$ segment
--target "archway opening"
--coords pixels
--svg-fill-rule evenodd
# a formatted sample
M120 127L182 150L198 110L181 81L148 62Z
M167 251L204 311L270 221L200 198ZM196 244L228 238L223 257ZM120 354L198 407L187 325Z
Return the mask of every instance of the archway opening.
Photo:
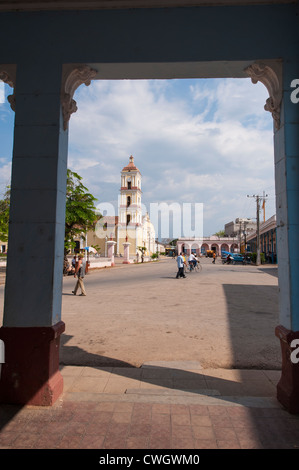
M142 188L144 205L160 201L169 203L180 202L204 202L204 235L212 235L223 227L231 219L255 214L254 203L246 197L248 192L273 189L271 204L275 204L274 192L272 130L272 117L262 109L268 91L262 86L258 89L262 96L250 99L249 110L239 102L252 90L254 94L257 89L247 80L212 80L211 89L207 80L190 80L94 81L91 86L79 88L76 98L79 110L72 118L70 126L70 141L69 164L82 175L89 189L98 196L100 201L117 203L121 169L127 162L129 155L133 154L143 176ZM122 361L126 364L140 365L148 360L167 360L170 356L152 342L153 329L145 327L145 317L139 324L139 332L142 331L142 342L138 338L138 331L134 328L126 338L136 338L120 352L120 331L118 337L112 334L112 325L123 332L123 321L129 314L135 320L138 283L138 275L127 279L126 289L119 289L121 278L117 275L104 279L100 273L102 287L109 297L114 295L117 300L107 311L104 293L101 299L100 308L104 313L104 324L108 334L99 333L95 342L105 342L106 346L95 349L105 357L97 363L106 365L106 360ZM229 306L232 302L233 290L223 284L217 289L205 289L206 298L219 295L222 299L226 310L224 316L227 320L227 340L231 341L233 353L227 355L221 365L230 366L241 366L238 356L241 349L229 316L235 317L236 311ZM157 303L156 290L144 273L141 307L138 312L149 313L145 304L158 313L161 309L161 301ZM162 310L165 318L153 319L156 327L158 323L164 335L162 340L167 346L171 329L165 306ZM279 347L271 329L267 337L275 353L272 364L279 360ZM147 357L135 352L141 344L150 348ZM220 244L212 246L202 242L200 252L215 248L219 254ZM193 351L198 347L198 338L186 332L185 339L192 337ZM76 344L78 337L67 340L66 349ZM276 295L275 279L272 275L270 291ZM178 345L176 357L188 357ZM179 307L175 307L175 318L183 318ZM185 99L188 92L192 94L193 100L186 105ZM84 344L83 336L88 337L87 331L82 330L79 342ZM168 295L174 288L168 285L162 295ZM183 243L184 251L192 250L192 244ZM84 354L85 360L97 361L92 352L92 357ZM231 251L238 251L238 243L231 245ZM114 345L109 353L109 334ZM276 308L273 318L273 326L277 325ZM113 279L117 281L116 292L113 286ZM168 280L175 275L173 268ZM188 359L192 360L196 356L189 354ZM258 189L253 189L253 184L259 184ZM206 199L196 199L204 194ZM237 110L243 115L237 118ZM254 355L258 363L258 352ZM216 358L209 363L216 364ZM212 281L208 276L207 285ZM214 103L218 100L219 109ZM79 140L84 132L84 139ZM193 325L193 330L200 325ZM197 359L202 359L199 352ZM267 152L265 142L269 145ZM194 303L190 309L194 311Z

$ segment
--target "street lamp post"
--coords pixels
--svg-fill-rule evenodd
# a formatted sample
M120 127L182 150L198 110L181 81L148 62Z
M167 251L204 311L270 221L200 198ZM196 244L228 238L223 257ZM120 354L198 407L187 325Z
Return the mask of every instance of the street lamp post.
M256 264L257 266L261 264L261 259L260 240L260 201L262 197L265 202L265 198L269 196L267 195L263 195L263 197L256 195L251 196L247 195L247 197L254 197L256 200L256 205L257 225L257 229L256 233L257 243L256 251L257 253L256 260Z
M260 252L260 217L259 219L260 211L260 200L259 196L256 197L257 207L257 253L256 264L257 266L260 265L261 261Z

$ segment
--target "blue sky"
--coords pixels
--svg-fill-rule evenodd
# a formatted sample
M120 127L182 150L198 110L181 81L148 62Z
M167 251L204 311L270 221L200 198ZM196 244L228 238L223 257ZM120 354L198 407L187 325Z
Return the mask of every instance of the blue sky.
M134 155L135 163L142 175L142 202L149 211L150 203L203 203L203 235L208 236L224 228L224 224L239 217L256 217L255 199L247 198L247 194L269 194L266 206L266 218L271 217L275 212L274 157L273 144L273 123L271 115L263 109L268 95L266 88L261 84L253 85L249 79L202 79L197 80L131 80L95 81L89 86L81 86L76 92L74 98L77 102L78 111L71 116L69 131L69 148L68 167L82 176L84 183L97 199L98 203L109 202L116 206L120 185L120 171L128 163L130 155ZM9 103L0 103L0 192L4 192L4 186L10 182L14 114L10 109ZM12 90L5 84L5 98Z

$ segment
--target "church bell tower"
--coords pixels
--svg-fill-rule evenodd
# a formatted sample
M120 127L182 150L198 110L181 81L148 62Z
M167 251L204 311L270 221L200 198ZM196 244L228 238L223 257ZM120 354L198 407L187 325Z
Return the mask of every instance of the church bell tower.
M142 193L141 188L141 174L139 170L135 165L133 156L131 154L128 165L123 168L121 172L121 183L119 204L118 211L118 245L117 249L118 253L123 253L123 248L122 244L126 241L131 243L130 251L136 253L138 246L142 245L142 214L141 197Z

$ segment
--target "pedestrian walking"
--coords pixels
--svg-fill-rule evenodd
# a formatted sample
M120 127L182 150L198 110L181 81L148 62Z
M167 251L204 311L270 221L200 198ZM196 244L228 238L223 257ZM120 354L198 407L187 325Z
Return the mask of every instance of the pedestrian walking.
M213 255L213 259L212 263L215 264L216 258L216 253L214 250Z
M86 296L86 293L84 284L83 280L87 271L87 267L85 259L84 259L83 255L80 254L78 257L78 261L76 264L75 272L74 277L77 277L77 282L74 291L72 291L72 292L75 296L80 286L81 292L80 296Z
M178 271L176 276L177 280L179 277L187 278L186 277L184 273L184 266L186 263L183 257L183 255L181 252L180 254L177 258Z

